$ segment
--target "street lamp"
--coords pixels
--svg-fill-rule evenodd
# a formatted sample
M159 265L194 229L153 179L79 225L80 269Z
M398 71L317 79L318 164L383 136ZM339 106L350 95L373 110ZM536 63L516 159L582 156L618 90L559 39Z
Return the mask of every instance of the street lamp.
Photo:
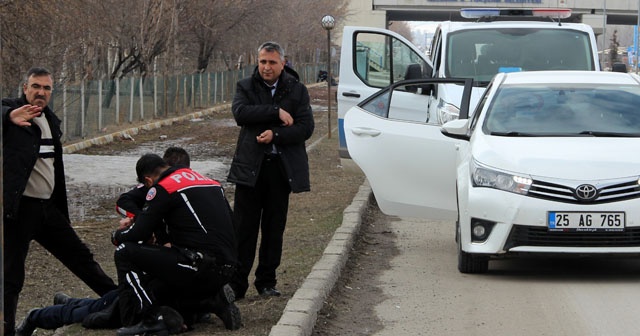
M329 15L325 15L321 21L322 26L327 32L327 85L328 117L328 138L331 138L331 78L332 80L331 71L331 44L330 31L334 28L335 24L335 20L333 16Z

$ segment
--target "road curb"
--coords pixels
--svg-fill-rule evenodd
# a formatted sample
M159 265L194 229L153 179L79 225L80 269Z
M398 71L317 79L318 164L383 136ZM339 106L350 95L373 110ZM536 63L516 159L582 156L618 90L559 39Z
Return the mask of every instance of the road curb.
M344 211L342 224L336 231L325 249L321 258L312 268L309 274L303 283L288 302L279 321L271 330L269 336L308 336L312 334L317 318L318 313L322 307L325 300L334 288L336 282L340 276L348 258L356 236L360 229L363 214L372 199L372 191L366 178L351 203Z

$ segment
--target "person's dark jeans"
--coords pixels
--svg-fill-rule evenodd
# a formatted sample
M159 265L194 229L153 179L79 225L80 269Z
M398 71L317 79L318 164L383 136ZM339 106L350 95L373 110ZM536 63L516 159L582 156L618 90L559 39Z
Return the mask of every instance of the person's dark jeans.
M47 329L55 329L67 325L82 322L85 317L92 313L100 311L110 306L118 296L118 290L113 290L98 299L88 298L72 298L64 304L45 307L34 311L31 316L32 321L38 328Z
M25 261L28 253L30 241L35 240L68 268L72 272L100 296L117 288L111 277L107 276L100 266L94 259L90 250L80 239L65 216L57 209L52 201L22 197L16 220L4 219L4 302L5 334L11 335L15 328L16 311L20 292L22 290L25 278Z

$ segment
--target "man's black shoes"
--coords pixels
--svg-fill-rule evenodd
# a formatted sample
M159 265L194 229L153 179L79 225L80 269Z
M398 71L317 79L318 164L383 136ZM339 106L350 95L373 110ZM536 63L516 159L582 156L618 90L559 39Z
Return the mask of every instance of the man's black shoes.
M229 303L226 307L214 313L223 321L226 330L236 330L240 329L242 325L241 320L241 316L239 308L233 303Z
M162 320L158 320L153 322L143 321L133 326L128 327L124 327L117 330L117 336L132 336L137 335L152 336L168 336L169 334L167 327Z
M184 320L178 312L171 308L166 306L158 307L153 314L137 324L129 327L124 327L117 330L117 335L120 336L146 335L147 336L166 336L170 334L177 334L183 331Z
M235 293L230 285L225 284L216 296L214 300L213 311L223 322L227 330L236 330L242 327L240 310L235 304Z
M266 287L258 290L259 295L263 297L277 297L281 296L281 293L274 287Z
M55 292L53 299L53 304L55 305L62 304L66 304L71 298L70 296L64 293L60 292L56 293Z
M15 334L15 336L31 336L35 330L36 328L35 322L33 320L33 313L38 309L31 309L27 314L25 318L16 329Z

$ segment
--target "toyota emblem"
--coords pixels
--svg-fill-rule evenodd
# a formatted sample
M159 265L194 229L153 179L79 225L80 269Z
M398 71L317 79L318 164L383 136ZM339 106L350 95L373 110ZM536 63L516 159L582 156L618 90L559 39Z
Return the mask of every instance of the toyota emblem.
M592 185L588 184L583 184L578 186L575 190L575 196L578 200L585 201L591 201L595 199L598 195L598 191L596 187Z

